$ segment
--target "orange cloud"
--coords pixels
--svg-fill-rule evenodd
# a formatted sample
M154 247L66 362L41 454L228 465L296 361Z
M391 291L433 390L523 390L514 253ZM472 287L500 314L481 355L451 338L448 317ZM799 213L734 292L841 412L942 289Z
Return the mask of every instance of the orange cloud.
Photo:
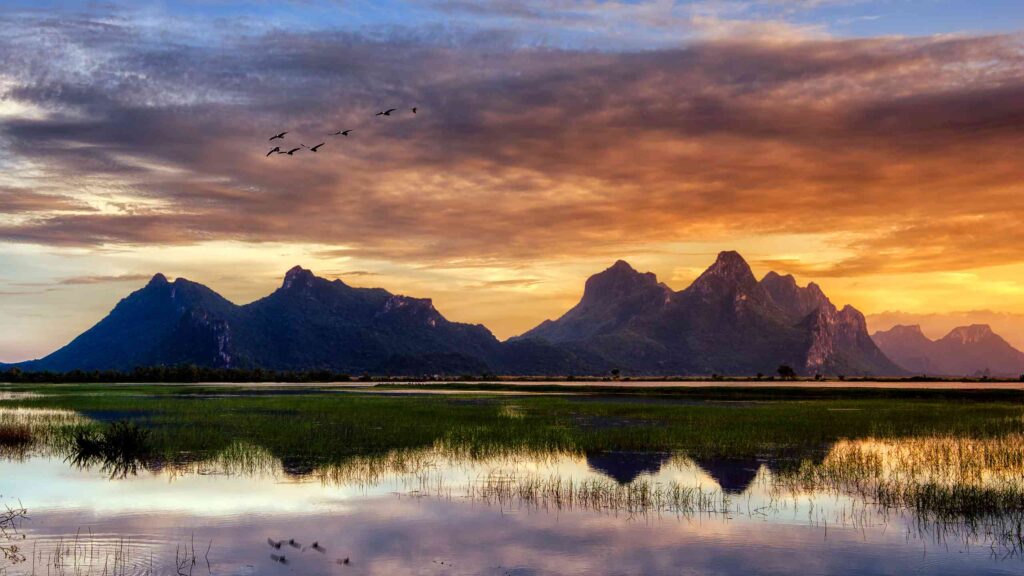
M739 248L757 267L821 279L835 299L878 311L885 305L863 295L893 290L893 275L926 275L1023 262L1024 165L1016 152L1024 147L1024 51L1020 35L864 39L700 40L684 46L627 53L522 48L502 37L465 40L311 32L228 38L204 48L140 41L129 23L104 22L101 38L87 25L47 21L47 33L75 43L78 61L40 48L32 34L0 35L0 54L5 54L0 97L34 114L6 119L0 129L5 168L0 187L0 242L58 248L153 250L214 242L305 247L329 269L382 270L387 288L436 298L458 320L485 321L504 337L570 306L585 276L621 257L670 277L677 267L699 269L707 263L676 250ZM289 129L289 144L328 142L319 153L265 158L269 135ZM901 301L916 311L963 290L949 285L943 294ZM751 251L784 236L791 250ZM393 105L404 113L382 120L373 112ZM342 128L356 128L347 139L325 135ZM801 242L815 247L815 259L797 249ZM124 269L149 273L149 262ZM501 271L480 279L467 271ZM527 304L516 291L536 290ZM991 296L978 291L971 306Z

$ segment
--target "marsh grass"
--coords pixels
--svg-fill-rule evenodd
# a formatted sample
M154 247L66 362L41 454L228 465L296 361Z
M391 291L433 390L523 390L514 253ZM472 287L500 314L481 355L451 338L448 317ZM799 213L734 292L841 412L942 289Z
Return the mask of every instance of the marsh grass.
M71 431L72 447L68 459L74 465L80 468L86 468L97 464L113 478L137 474L139 469L151 468L155 459L151 441L151 432L130 421L121 420L99 429L79 426Z
M17 448L26 446L32 443L33 439L32 432L32 428L27 424L21 423L0 425L0 446Z
M26 457L32 450L41 449L53 451L66 449L69 435L74 429L89 425L88 420L74 411L61 409L9 407L0 405L0 458L20 459Z
M198 547L194 537L187 541L175 544L175 555L173 561L167 553L154 557L153 544L126 537L110 538L79 529L77 533L65 538L37 542L28 556L21 561L23 569L17 573L27 576L154 576L158 574L175 574L179 576L189 576L193 574L213 574L208 558L214 542Z
M625 484L602 478L573 479L560 476L511 475L497 473L487 475L478 482L470 484L464 491L466 498L507 507L527 506L544 509L568 510L579 509L633 515L661 514L665 513L682 516L727 514L730 506L730 496L717 489L700 486L685 486L675 482L661 483L641 479Z
M51 386L16 390L29 393L0 400L0 427L28 423L33 446L44 446L57 454L85 453L81 465L99 465L116 474L157 467L176 473L299 475L330 484L371 485L397 473L436 495L462 493L431 472L452 462L552 458L610 450L673 453L678 459L715 457L746 458L774 462L771 473L760 475L781 498L824 493L852 495L883 510L907 510L939 524L972 525L1020 542L1020 517L1024 506L1024 408L1018 399L999 395L897 394L814 397L803 391L789 399L779 391L745 393L712 390L706 398L691 390L685 394L488 396L469 392L446 395L389 395L317 390L227 389L222 387L126 386ZM696 487L557 478L505 474L514 465L463 488L473 498L505 505L514 502L553 509L565 506L639 513L644 510L702 513L722 508L727 497ZM125 423L101 423L114 415Z
M781 472L775 482L793 492L822 490L858 494L888 508L906 508L940 517L966 518L975 515L1024 514L1024 434L1009 434L1001 437L979 439L948 436L902 439L898 441L872 438L856 441L845 440L837 442L829 451L821 463L804 460L798 469Z
M344 461L355 455L384 454L391 450L425 448L440 442L484 454L511 449L590 451L595 450L681 451L705 455L751 456L785 450L820 449L841 438L899 438L941 434L978 438L1024 432L1024 407L1017 401L958 402L929 399L869 399L702 401L698 397L546 396L486 397L470 393L447 396L362 394L314 390L248 390L178 386L126 386L40 387L42 396L0 401L0 407L64 409L99 418L114 414L153 431L153 449L170 460L180 453L211 455L227 450L235 441L257 445L280 457L308 460L316 464Z

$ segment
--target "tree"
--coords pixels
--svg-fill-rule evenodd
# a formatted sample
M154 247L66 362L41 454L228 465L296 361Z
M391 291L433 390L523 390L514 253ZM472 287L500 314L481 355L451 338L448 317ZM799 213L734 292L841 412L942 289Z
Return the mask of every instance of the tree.
M796 379L797 375L794 369L788 365L783 364L778 367L777 372L781 378L787 380L791 380Z

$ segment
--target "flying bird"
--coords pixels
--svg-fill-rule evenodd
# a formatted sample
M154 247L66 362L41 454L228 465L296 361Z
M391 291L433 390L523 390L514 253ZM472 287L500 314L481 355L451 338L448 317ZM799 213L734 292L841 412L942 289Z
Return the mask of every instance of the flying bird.
M288 544L294 548L301 548L301 545L293 539L288 540Z
M306 147L313 152L318 152L318 149L324 145L325 143L323 142L321 143L316 145L312 147Z
M396 110L395 108L391 108L377 113L376 112L376 116L390 116L392 112Z
M330 134L335 136L338 135L348 136L351 131L352 133L353 129L347 129L345 130L340 130L337 132Z
M278 153L278 154L282 153L280 147L278 146L270 150L266 155L268 158L271 154Z
M268 141L272 141L276 139L283 139L286 134L289 132L285 131L278 134L270 138Z
M270 556L273 561L278 562L282 564L286 564L287 560L285 555L281 555L279 556L275 554L271 554Z
M302 149L300 148L302 147L296 147L284 153L288 155L292 155L296 152Z
M417 113L417 107L412 107L414 108L411 108L412 113L415 114Z
M282 544L282 541L275 541L268 537L267 542L270 546L276 549L280 549Z

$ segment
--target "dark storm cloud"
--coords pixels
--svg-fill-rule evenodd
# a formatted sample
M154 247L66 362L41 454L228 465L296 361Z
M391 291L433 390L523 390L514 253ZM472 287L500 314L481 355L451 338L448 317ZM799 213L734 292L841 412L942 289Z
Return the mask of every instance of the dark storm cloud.
M1013 36L861 40L702 42L679 48L625 54L514 48L507 41L441 31L364 36L337 32L249 34L198 45L140 35L130 22L28 22L44 30L37 42L27 33L0 41L5 64L21 64L4 75L5 99L41 111L0 124L0 146L24 161L41 165L55 182L96 174L112 176L152 208L128 213L63 214L43 207L25 221L0 224L0 239L53 245L176 244L216 239L334 243L344 255L415 261L480 260L508 263L541 257L604 254L622 246L693 240L728 231L848 234L852 258L816 273L859 274L880 269L958 268L1024 256L1012 215L1024 207L1024 170L1012 151L1024 144L1024 90L1021 39ZM320 154L264 158L270 134L289 129L289 144L328 142ZM374 111L399 107L396 118L375 119ZM331 138L326 133L355 127L352 138ZM50 58L37 53L40 44L62 48Z

